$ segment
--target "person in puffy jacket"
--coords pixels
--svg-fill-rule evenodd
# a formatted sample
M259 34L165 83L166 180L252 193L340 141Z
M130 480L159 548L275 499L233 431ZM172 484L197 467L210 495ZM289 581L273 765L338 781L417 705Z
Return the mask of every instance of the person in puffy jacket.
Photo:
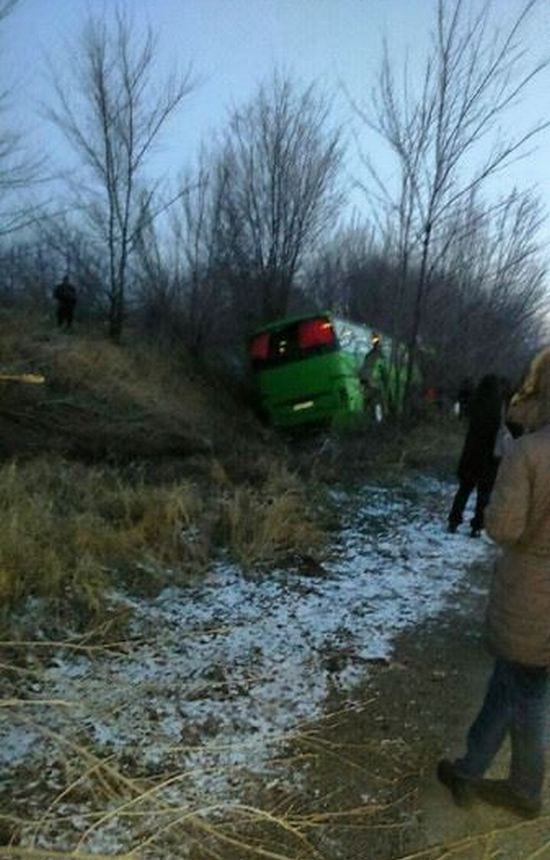
M438 775L458 803L467 803L476 796L493 804L508 808L525 817L534 817L540 812L545 766L544 754L548 668L550 664L550 349L546 349L533 360L524 384L511 400L507 418L522 425L526 433L514 442L502 460L485 518L487 533L502 548L492 578L486 614L486 639L495 661L484 702L468 733L465 754L454 762L444 759L438 764ZM500 780L482 778L508 735L512 743L508 779Z

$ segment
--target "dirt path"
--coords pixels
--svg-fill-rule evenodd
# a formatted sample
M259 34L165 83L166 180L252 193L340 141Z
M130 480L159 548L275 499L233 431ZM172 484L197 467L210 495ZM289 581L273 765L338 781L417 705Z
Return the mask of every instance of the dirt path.
M434 767L441 755L454 756L462 750L465 733L481 701L491 663L480 637L488 567L473 567L454 606L434 620L405 633L396 640L392 662L371 668L370 678L357 700L357 709L335 719L331 726L319 726L317 749L325 750L310 769L310 792L325 800L326 809L348 811L347 817L333 818L320 835L318 846L330 860L396 860L400 858L471 860L525 860L550 858L550 804L537 822L525 822L513 815L478 803L469 811L457 808L434 776ZM494 776L505 776L508 752L505 748L495 765Z

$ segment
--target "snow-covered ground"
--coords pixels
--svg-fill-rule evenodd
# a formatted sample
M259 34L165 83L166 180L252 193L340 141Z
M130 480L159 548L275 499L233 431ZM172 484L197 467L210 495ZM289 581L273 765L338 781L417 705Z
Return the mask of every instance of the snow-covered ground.
M9 786L10 775L39 764L55 794L57 767L70 741L118 764L130 761L132 774L185 773L186 778L173 783L163 802L194 804L227 800L238 795L239 770L261 772L280 743L301 724L322 715L328 695L338 689L344 701L368 672L370 660L389 659L396 632L440 612L456 592L469 564L493 556L490 541L445 533L445 518L454 487L431 478L417 477L398 487L366 486L352 495L334 489L334 500L344 512L344 522L321 569L308 573L278 569L268 575L245 577L236 567L218 562L202 585L183 589L167 588L155 600L116 596L116 601L132 606L134 643L121 653L74 653L62 648L30 684L28 697L52 703L0 708L0 765ZM85 847L94 851L123 847L126 841L116 829L117 814L89 831L76 801L55 806L71 818L74 831L86 832ZM31 809L33 786L28 788Z

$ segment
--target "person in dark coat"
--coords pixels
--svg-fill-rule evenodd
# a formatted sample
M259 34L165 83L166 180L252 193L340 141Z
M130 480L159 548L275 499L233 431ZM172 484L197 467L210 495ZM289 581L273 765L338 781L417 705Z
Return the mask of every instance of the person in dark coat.
M460 420L467 420L470 416L470 409L475 387L471 378L468 377L462 380L457 393L458 413Z
M463 519L463 513L471 493L476 490L476 499L475 512L470 524L472 537L478 537L484 525L484 510L488 503L498 469L499 459L494 453L496 437L502 420L503 398L500 380L496 375L488 374L482 378L473 395L470 406L470 418L464 445L459 462L457 472L459 483L448 518L448 530L454 534Z
M62 282L55 287L53 293L54 298L57 302L57 323L60 328L64 327L69 330L72 325L77 297L75 287L71 284L67 275L62 278Z

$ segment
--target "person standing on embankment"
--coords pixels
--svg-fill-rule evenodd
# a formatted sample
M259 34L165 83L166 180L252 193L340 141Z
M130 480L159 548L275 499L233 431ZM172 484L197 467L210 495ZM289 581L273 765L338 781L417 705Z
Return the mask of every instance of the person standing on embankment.
M67 275L65 275L60 283L54 288L53 295L57 303L57 324L59 328L65 327L68 331L72 326L77 299L76 288L71 284Z

